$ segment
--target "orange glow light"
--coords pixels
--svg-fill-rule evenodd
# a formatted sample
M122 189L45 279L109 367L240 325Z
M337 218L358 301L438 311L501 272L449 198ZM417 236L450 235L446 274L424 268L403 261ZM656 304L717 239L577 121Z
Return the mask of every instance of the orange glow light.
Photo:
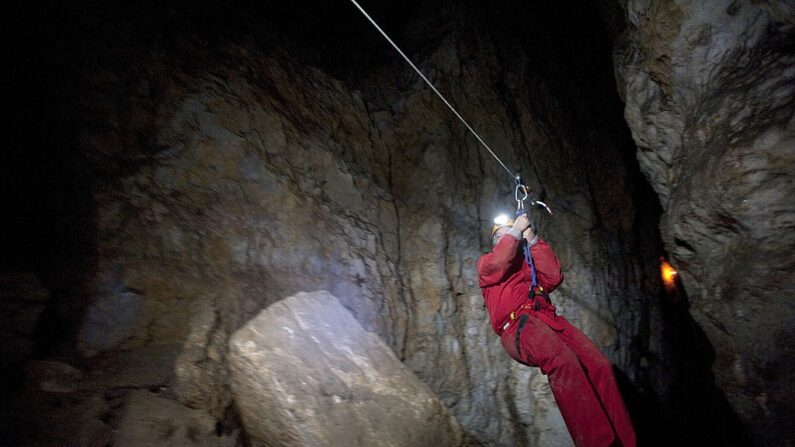
M668 261L662 259L661 262L660 268L662 280L666 287L674 287L675 279L677 272Z

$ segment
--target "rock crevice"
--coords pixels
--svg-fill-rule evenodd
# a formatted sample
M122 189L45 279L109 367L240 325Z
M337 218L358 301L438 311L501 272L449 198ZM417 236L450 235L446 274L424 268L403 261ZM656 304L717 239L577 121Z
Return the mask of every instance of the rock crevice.
M27 236L8 245L51 292L45 304L3 301L37 322L26 326L20 368L32 357L66 359L86 375L105 376L106 359L145 359L153 374L134 369L107 387L156 387L159 399L175 400L236 430L229 341L257 315L302 290L328 290L365 330L378 336L458 420L466 443L564 445L572 443L544 378L538 371L510 361L490 329L477 282L475 260L490 247L490 218L513 207L512 181L433 94L352 9L301 0L288 6L273 1L233 8L214 2L102 6L62 6L48 30L19 30L38 50L18 84L34 97L17 103L26 123L14 142L21 172L9 177L17 191L32 177L38 188L16 200L12 210L29 210L28 197L54 209L28 215L51 222L9 232ZM520 168L533 193L556 212L533 216L539 233L555 247L567 279L553 297L561 313L584 330L614 363L643 438L678 442L690 426L679 413L695 400L767 422L759 439L784 439L776 427L793 410L786 405L791 313L792 229L792 166L792 19L778 3L631 1L585 6L573 1L540 4L508 1L485 7L468 2L414 0L403 5L374 1L371 11L508 165ZM666 251L681 272L681 295L664 295L657 268ZM698 366L692 382L682 373L692 359ZM136 393L136 405L148 406L151 396ZM734 422L729 411L708 423ZM699 346L689 350L683 333Z

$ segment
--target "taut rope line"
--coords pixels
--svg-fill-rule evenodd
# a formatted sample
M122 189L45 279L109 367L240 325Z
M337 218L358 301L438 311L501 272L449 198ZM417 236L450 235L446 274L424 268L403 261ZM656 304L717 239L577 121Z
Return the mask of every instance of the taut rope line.
M489 153L490 153L513 179L515 176L514 172L507 167L479 135L470 125L448 101L436 88L431 82L417 67L408 57L392 40L360 5L354 0L350 0L356 7L396 50L417 73L432 90L478 140Z

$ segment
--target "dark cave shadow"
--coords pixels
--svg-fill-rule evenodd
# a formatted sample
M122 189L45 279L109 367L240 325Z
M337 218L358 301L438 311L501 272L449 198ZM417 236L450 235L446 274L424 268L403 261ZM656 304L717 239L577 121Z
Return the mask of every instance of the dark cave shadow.
M681 284L676 284L676 289L672 291L661 290L658 298L663 318L664 334L673 372L667 393L661 396L650 391L655 385L652 377L646 377L645 392L638 388L625 374L614 367L619 388L635 425L639 446L746 446L752 444L750 435L745 425L729 404L723 392L716 384L712 368L715 358L714 348L703 330L689 313L689 301Z
M74 340L89 301L87 286L97 269L96 203L93 195L95 178L89 163L79 149L74 102L74 78L68 68L71 61L56 48L50 48L51 42L69 42L62 35L57 16L37 17L38 26L30 27L30 7L21 5L9 11L9 35L27 43L12 49L8 55L10 70L5 74L6 106L15 116L15 122L2 137L3 150L0 154L0 212L4 228L0 235L0 272L13 276L33 273L48 292L49 297L37 319L33 332L8 341L22 354L12 362L5 358L0 375L0 392L4 397L0 411L0 445L28 445L38 438L36 415L24 412L31 407L25 396L27 384L24 372L26 361L36 359L59 359L80 368L80 358L76 355ZM19 315L5 318L24 318Z
M18 169L14 176L5 176L4 189L9 194L3 197L2 210L12 217L6 224L6 232L0 242L3 258L0 262L0 272L12 276L33 273L47 291L49 297L39 315L33 332L8 341L18 348L19 356L13 361L4 362L0 376L0 392L4 397L0 414L0 445L29 445L40 431L37 424L42 423L31 414L27 396L29 385L25 370L27 361L41 359L58 359L81 369L81 359L75 351L75 340L89 302L88 284L96 269L96 246L95 205L91 191L91 181L78 159L66 154L69 150L58 144L48 145L49 136L42 134L43 146L48 149L38 154L38 147L31 153L15 153L7 165Z

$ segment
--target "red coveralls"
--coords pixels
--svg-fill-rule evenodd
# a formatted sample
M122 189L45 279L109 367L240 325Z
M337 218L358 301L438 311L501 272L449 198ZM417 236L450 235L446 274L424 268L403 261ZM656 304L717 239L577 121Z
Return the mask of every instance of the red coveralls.
M506 233L490 253L483 255L478 261L479 284L482 289L493 330L500 336L505 349L512 358L523 364L539 367L548 378L550 386L567 427L577 446L609 446L617 438L624 447L636 447L635 433L617 386L610 362L586 336L561 316L556 316L554 305L541 295L536 295L532 301L528 300L532 274L520 249L520 240ZM549 245L539 238L531 250L537 273L538 284L547 292L554 290L563 280L559 262ZM522 318L526 320L517 340L517 329ZM516 319L510 319L513 311Z

